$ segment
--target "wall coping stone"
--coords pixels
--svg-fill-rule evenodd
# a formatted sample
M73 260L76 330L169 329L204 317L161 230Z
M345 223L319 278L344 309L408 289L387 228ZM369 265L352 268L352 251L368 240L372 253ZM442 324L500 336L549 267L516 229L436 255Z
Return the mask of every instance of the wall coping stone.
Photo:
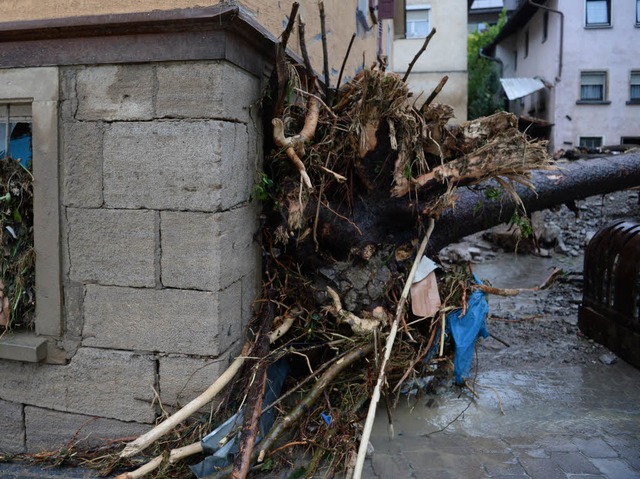
M175 10L73 17L0 23L0 49L4 52L0 59L0 68L35 66L70 65L190 60L227 60L259 76L264 73L264 59L273 60L277 38L251 16L247 10L240 6L220 4L208 7L184 8ZM288 55L296 61L302 61L294 52L288 51Z

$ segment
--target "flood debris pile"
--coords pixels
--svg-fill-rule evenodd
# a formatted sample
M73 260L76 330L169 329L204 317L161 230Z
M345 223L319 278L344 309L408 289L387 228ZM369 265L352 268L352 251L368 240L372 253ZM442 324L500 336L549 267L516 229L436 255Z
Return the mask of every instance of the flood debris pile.
M137 463L141 467L118 477L131 479L160 471L169 478L177 461L203 452L209 457L192 470L200 477L244 477L290 467L298 456L308 458L298 476L311 477L321 468L359 478L377 401L381 396L389 415L402 390L410 389L427 375L452 374L455 348L472 349L477 336L486 334L484 291L468 267L446 273L430 260L429 237L441 213L455 206L458 188L494 179L509 195L517 196L513 184L530 186L529 171L551 167L543 142L530 142L517 128L517 118L505 112L452 127L453 108L433 101L446 78L422 105L407 87L406 79L385 71L383 61L365 69L338 89L319 84L307 58L301 66L285 58L286 44L296 19L296 4L276 54L277 60L264 105L268 153L254 195L265 204L261 231L263 254L263 290L241 354L208 390L107 461L107 471L118 465ZM224 397L224 403L214 416L201 420L198 411L216 397ZM217 426L207 439L193 442L193 426L211 422ZM469 367L456 365L456 372L462 385ZM299 23L301 49L304 55L304 25ZM465 347L451 339L467 335ZM461 352L457 360L471 360ZM400 202L409 208L393 209Z
M35 310L35 256L33 240L33 178L29 170L18 161L8 157L0 160L0 243L2 250L0 288L0 334L15 329L32 329Z
M200 398L124 448L121 457L135 457L217 395L226 390L227 415L217 414L216 421L222 424L204 440L156 457L139 471L123 474L122 478L135 478L158 466L176 462L184 453L208 453L208 458L192 469L198 477L245 477L293 465L295 456L308 458L300 474L309 478L322 467L359 478L377 399L381 396L390 414L402 391L411 388L427 375L452 374L454 351L458 349L455 365L457 382L465 384L477 335L485 335L486 293L485 285L479 284L468 267L446 273L427 257L429 236L442 212L455 206L457 189L493 179L509 194L516 197L515 182L530 187L529 171L551 167L543 142L531 142L518 130L516 117L506 113L452 126L452 107L434 102L437 91L420 105L401 76L385 72L383 63L371 66L337 89L319 85L307 60L303 66L285 60L283 53L295 18L295 10L279 47L278 59L264 106L268 135L267 154L254 196L264 202L262 241L264 256L264 291L242 352L226 373ZM408 218L380 217L378 207L400 201L410 203L412 228L397 225Z

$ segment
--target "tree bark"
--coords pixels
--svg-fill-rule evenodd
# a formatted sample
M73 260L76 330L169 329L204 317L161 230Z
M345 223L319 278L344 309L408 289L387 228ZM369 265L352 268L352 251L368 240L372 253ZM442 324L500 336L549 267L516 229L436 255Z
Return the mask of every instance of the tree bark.
M370 244L391 243L401 244L419 236L416 227L423 220L420 209L420 198L391 198L387 193L377 191L369 195L356 198L351 213L343 211L339 213L352 219L352 223L336 217L335 213L324 207L320 207L319 240L323 246L337 257L343 257ZM629 153L623 155L576 161L559 165L558 170L532 172L532 183L537 187L535 192L519 185L515 187L528 213L590 196L608 193L640 185L640 153ZM460 189L455 208L447 210L437 221L437 226L431 241L432 248L436 250L463 237L508 221L516 210L516 205L511 197L505 193L498 199L492 200L487 198L483 186L501 188L494 182L488 182L472 189Z

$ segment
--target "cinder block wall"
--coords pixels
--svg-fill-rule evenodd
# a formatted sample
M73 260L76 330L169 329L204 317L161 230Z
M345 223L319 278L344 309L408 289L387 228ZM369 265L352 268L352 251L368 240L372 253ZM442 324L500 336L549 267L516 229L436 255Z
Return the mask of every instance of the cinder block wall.
M0 452L35 451L63 446L83 424L80 437L96 441L102 438L131 436L146 431L159 413L153 402L155 390L166 405L184 404L208 387L240 349L243 333L260 286L260 255L254 236L258 229L259 204L249 201L261 157L261 133L258 119L261 79L225 61L189 62L60 67L59 126L64 333L61 343L67 354L67 365L35 364L0 361Z

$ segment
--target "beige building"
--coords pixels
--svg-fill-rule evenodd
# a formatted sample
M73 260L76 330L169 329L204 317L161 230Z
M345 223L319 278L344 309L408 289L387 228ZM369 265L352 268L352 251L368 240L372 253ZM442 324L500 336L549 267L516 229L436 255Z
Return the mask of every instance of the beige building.
M222 4L239 4L259 23L275 36L279 36L286 25L293 1L247 0L237 1L201 0L140 0L133 2L126 0L114 0L106 2L101 0L0 0L1 22L12 22L32 20L48 20L72 17L157 11L196 7L204 7ZM376 29L368 15L368 2L360 0L325 0L328 50L332 84L337 81L339 70L348 46L352 34L357 33L343 78L349 79L362 68L363 57L368 64L376 59ZM300 6L299 13L306 24L306 41L312 64L318 72L322 73L322 53L320 20L317 0L299 0ZM294 52L300 53L296 27L289 42L289 46Z
M426 51L415 64L409 78L409 84L415 92L424 91L423 101L446 74L450 78L436 100L453 106L457 122L467 120L467 0L407 0L395 2L395 13L393 23L394 31L391 52L391 66L394 72L403 74L423 43L431 28L435 28L437 32L431 41Z
M214 3L197 7L190 1L0 0L0 125L4 122L7 151L15 137L6 133L19 123L30 133L34 187L33 222L36 276L34 325L0 336L0 454L63 447L80 427L87 441L136 435L149 429L161 413L154 398L156 393L166 408L186 403L205 390L237 354L261 284L260 250L254 239L261 207L251 195L262 158L263 133L258 108L274 58L276 38L286 25L290 2L247 1L245 6ZM422 22L425 17L443 33L460 31L462 45L466 36L462 1L460 29L453 28L443 1L418 12L411 3L395 21L392 7L376 26L368 13L369 0L326 0L331 82L334 86L353 31L357 36L344 75L344 81L390 49L394 25L403 31L391 53L393 70L401 73L422 43L428 29ZM464 53L451 38L438 35L410 78L430 92L444 73L452 76L440 99L456 105L459 120L465 117L466 77L455 69L464 69ZM312 62L319 73L323 67L317 2L301 1L300 12L307 24L306 37ZM295 34L288 44L298 48ZM451 62L455 52L462 62Z
M363 62L370 66L380 54L390 58L390 69L400 74L405 72L409 63L420 48L432 26L438 31L429 47L414 67L408 83L417 92L425 91L424 99L445 75L449 75L449 81L439 96L439 101L453 106L457 121L466 120L467 88L466 42L467 30L467 0L355 0L325 0L330 76L333 85L337 81L340 67L352 34L357 33L343 76L343 83L361 70ZM217 0L141 0L134 2L123 0L104 1L98 0L0 0L3 22L52 19L77 16L142 12L214 5L221 3L240 4L261 24L274 35L279 36L286 24L292 1L246 0L221 2ZM299 12L305 22L308 51L314 68L322 74L322 58L321 31L317 0L299 0L300 6ZM376 4L380 20L376 26L368 13L370 3ZM295 52L300 53L297 33L295 30L289 45ZM385 11L391 11L391 15L385 15Z

